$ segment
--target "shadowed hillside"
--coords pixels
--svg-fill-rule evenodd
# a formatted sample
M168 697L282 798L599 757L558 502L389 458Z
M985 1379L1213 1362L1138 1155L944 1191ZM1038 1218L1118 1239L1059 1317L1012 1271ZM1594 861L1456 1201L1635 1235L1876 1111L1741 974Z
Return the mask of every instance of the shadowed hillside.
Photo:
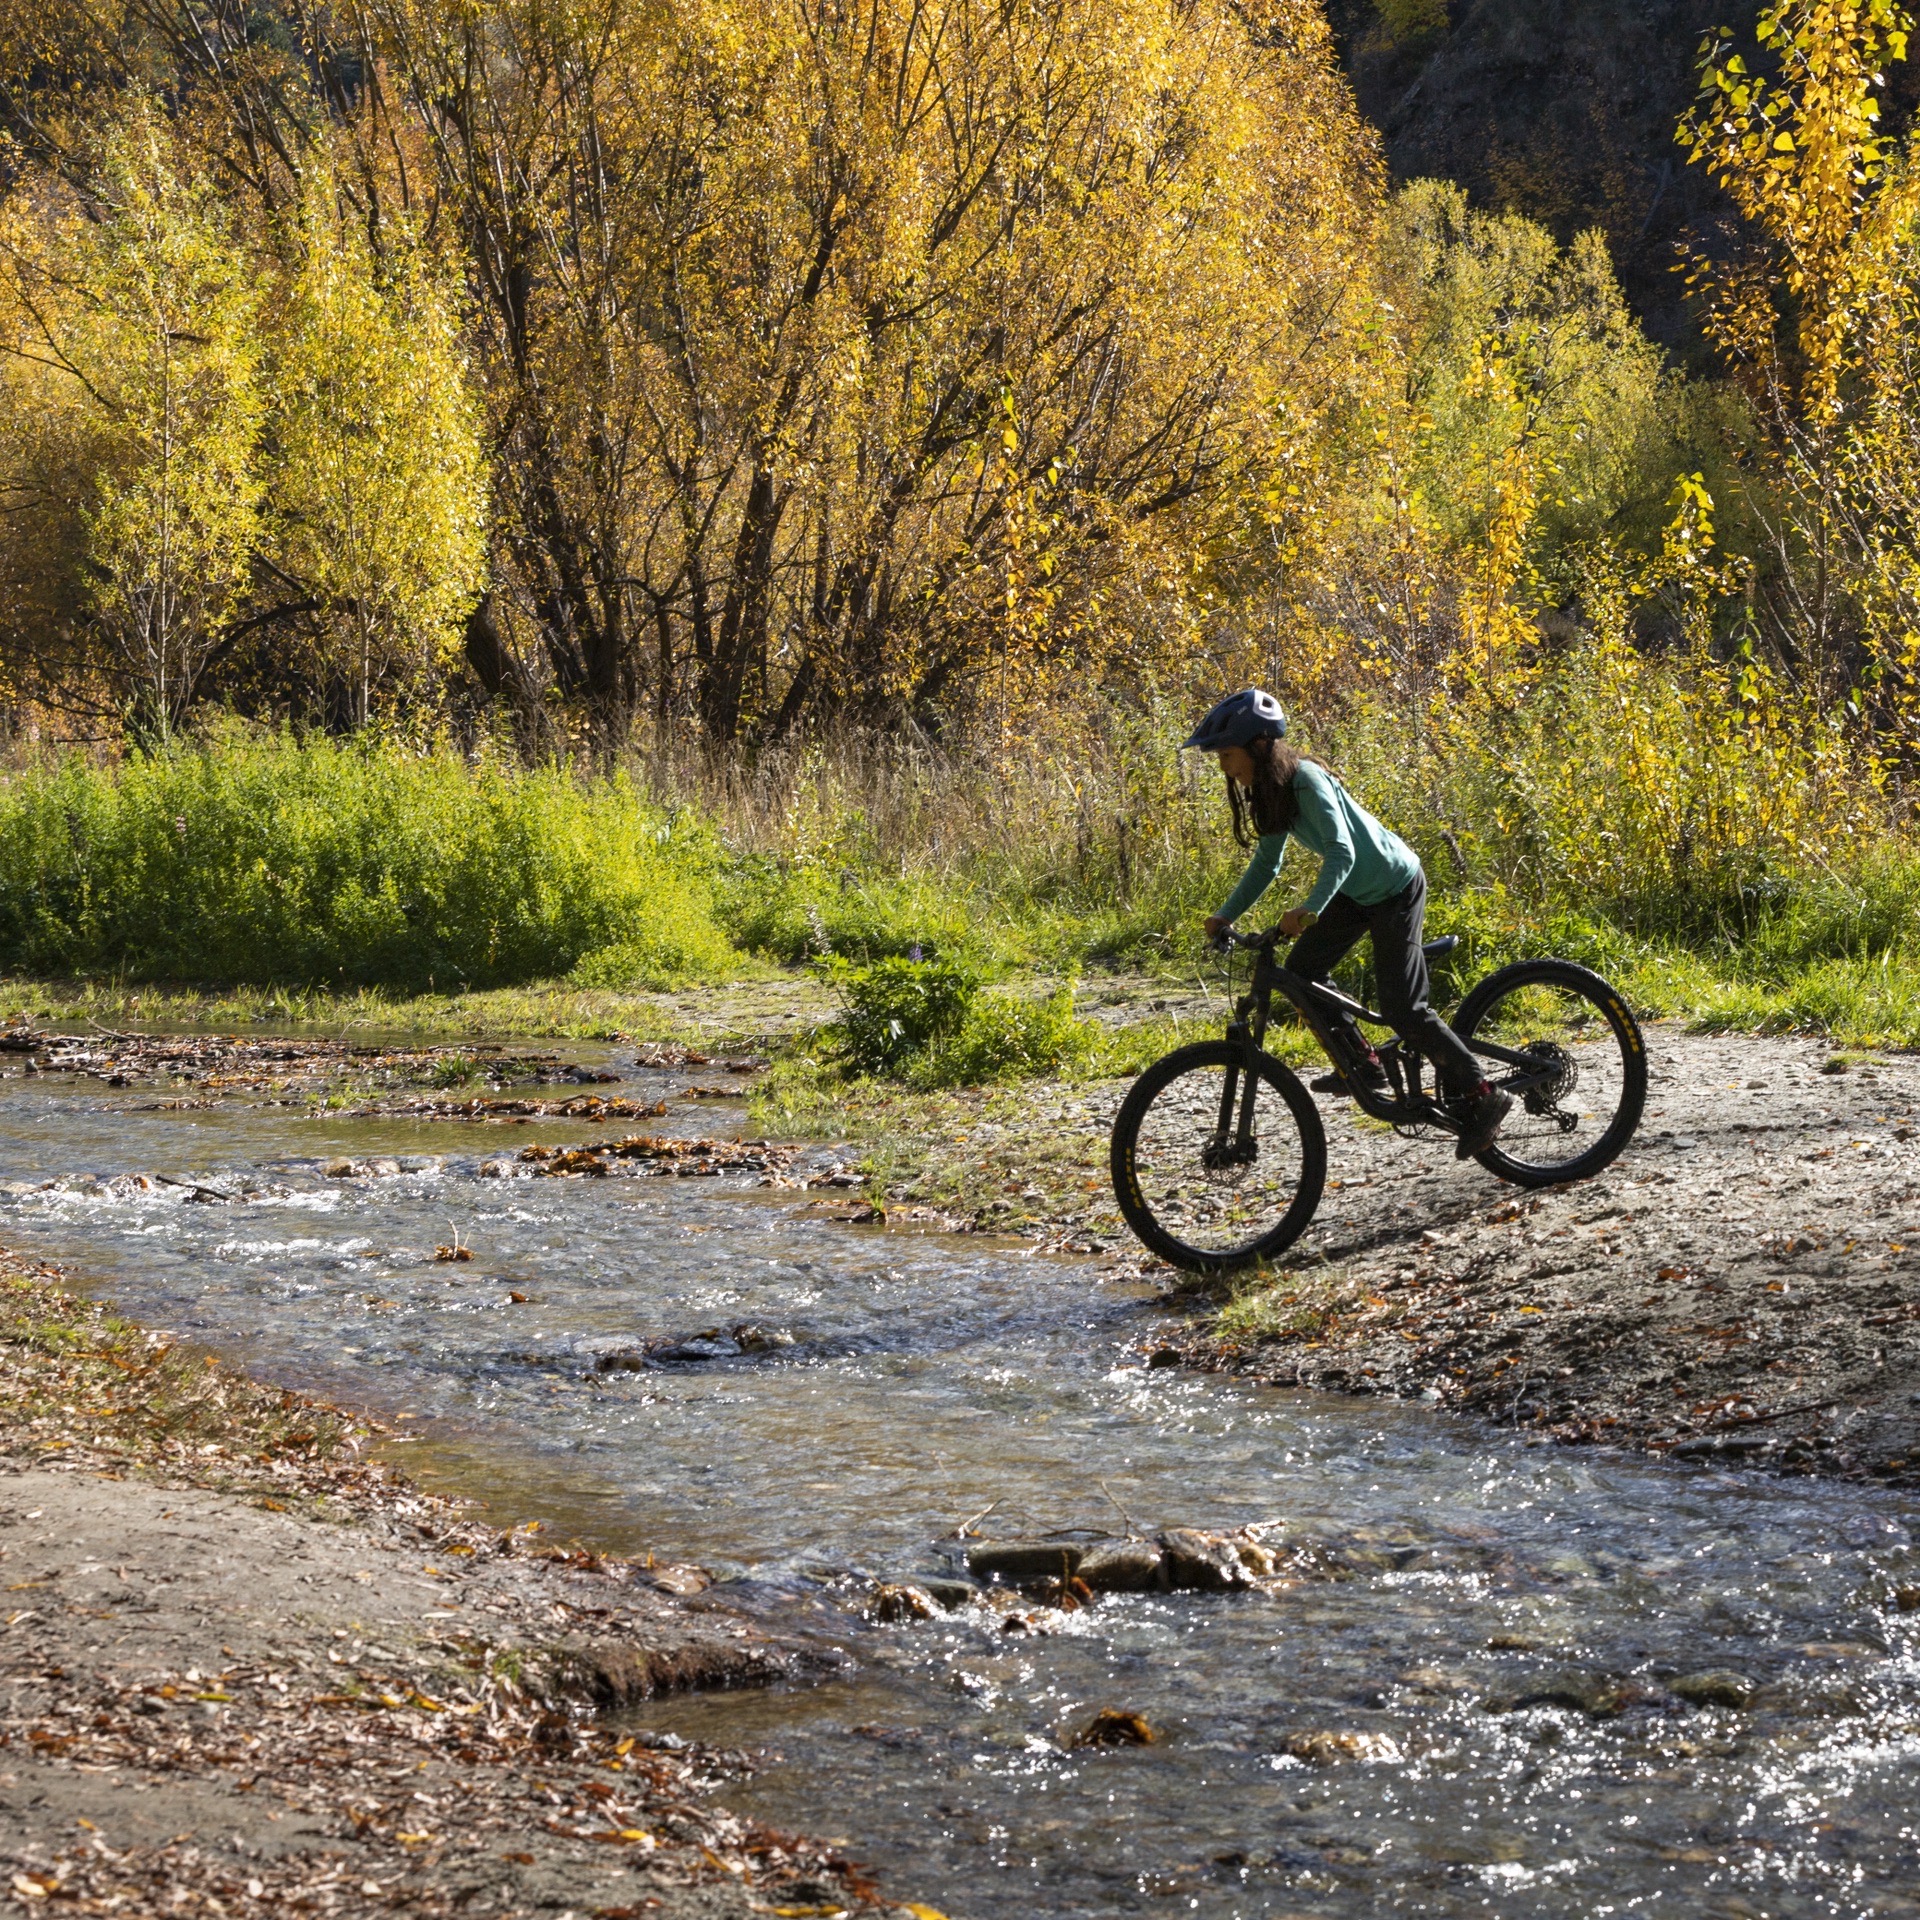
M1725 203L1675 144L1672 130L1694 94L1697 52L1704 33L1723 23L1749 34L1756 10L1750 0L1453 0L1333 0L1329 8L1362 109L1383 130L1395 179L1444 176L1462 184L1477 205L1522 213L1550 225L1563 239L1587 224L1604 228L1629 298L1654 336L1675 345L1689 335L1672 265L1675 244L1688 227L1723 217ZM1911 75L1897 69L1891 78L1904 106L1914 87Z

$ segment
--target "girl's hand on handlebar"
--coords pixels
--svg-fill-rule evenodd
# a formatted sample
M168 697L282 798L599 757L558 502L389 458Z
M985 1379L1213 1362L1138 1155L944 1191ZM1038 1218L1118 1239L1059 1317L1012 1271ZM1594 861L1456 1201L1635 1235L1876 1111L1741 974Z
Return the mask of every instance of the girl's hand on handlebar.
M1297 939L1317 921L1318 915L1303 907L1288 910L1281 915L1278 922L1279 931L1288 939Z
M1229 920L1217 915L1207 917L1204 923L1204 933L1209 943L1217 943L1231 930L1233 923Z

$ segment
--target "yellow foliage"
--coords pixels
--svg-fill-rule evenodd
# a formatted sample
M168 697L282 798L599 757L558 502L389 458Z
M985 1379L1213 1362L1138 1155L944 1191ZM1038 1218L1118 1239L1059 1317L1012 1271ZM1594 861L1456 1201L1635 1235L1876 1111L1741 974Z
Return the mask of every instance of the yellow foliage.
M335 181L317 168L305 184L294 244L296 261L276 329L273 354L270 560L275 572L312 605L311 632L319 669L352 691L353 718L365 724L380 680L415 681L446 662L459 644L459 628L486 579L486 487L478 418L459 335L458 302L419 247L389 244L386 262L375 260L363 229L342 214Z
M179 722L246 582L260 498L253 465L262 417L256 295L222 207L180 164L169 127L141 104L104 141L90 210L47 180L39 207L16 195L0 234L7 317L3 346L11 404L0 437L10 487L31 504L27 535L40 549L14 566L68 568L82 588L65 603L75 650L103 658L114 690L140 728L163 734ZM45 635L15 633L17 648L45 647ZM27 606L42 612L59 594L30 594Z

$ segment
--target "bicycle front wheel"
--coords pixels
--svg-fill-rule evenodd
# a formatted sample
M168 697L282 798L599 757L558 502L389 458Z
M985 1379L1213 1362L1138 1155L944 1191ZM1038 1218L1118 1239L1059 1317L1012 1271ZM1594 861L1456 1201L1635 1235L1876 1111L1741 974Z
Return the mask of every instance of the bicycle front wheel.
M1174 1265L1193 1271L1216 1271L1276 1255L1298 1238L1315 1214L1325 1184L1325 1134L1313 1100L1290 1069L1265 1054L1255 1054L1252 1087L1246 1085L1247 1056L1242 1047L1221 1039L1180 1048L1146 1070L1127 1093L1113 1127L1111 1173L1121 1212L1143 1245ZM1238 1147L1240 1108L1249 1097L1254 1102L1250 1152Z
M1544 959L1517 963L1492 974L1468 993L1451 1024L1470 1046L1482 1041L1525 1057L1524 1064L1482 1054L1482 1066L1492 1084L1514 1092L1514 1107L1492 1146L1475 1157L1486 1169L1519 1186L1536 1187L1589 1177L1613 1162L1641 1120L1649 1073L1642 1033L1620 994L1601 977L1571 962Z

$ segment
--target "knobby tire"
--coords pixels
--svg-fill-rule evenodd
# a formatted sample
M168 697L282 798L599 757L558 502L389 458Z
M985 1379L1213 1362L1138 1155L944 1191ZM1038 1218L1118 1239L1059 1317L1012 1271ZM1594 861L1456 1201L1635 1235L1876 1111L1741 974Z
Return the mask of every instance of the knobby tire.
M1620 1052L1623 1092L1609 1124L1590 1146L1561 1162L1527 1161L1502 1150L1499 1141L1474 1157L1483 1167L1509 1183L1532 1189L1590 1177L1608 1166L1625 1147L1640 1123L1648 1090L1648 1069L1644 1038L1622 995L1599 975L1572 962L1540 958L1503 967L1475 985L1462 1002L1450 1024L1469 1044L1491 1009L1519 988L1536 985L1560 989L1586 1000L1605 1021ZM1487 1062L1490 1078L1499 1081L1494 1062Z

